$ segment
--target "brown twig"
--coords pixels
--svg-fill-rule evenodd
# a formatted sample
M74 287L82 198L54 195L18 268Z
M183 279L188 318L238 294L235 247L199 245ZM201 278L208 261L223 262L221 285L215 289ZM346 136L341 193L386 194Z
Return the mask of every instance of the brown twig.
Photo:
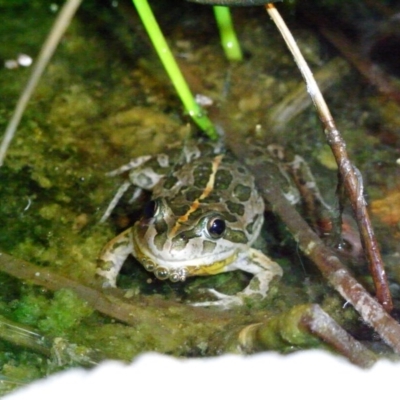
M0 253L0 271L8 274L18 279L37 285L44 287L49 290L54 291L65 288L73 291L93 308L102 313L132 326L142 323L147 320L152 315L148 310L153 307L167 308L173 305L177 310L180 308L187 312L188 306L165 301L161 302L154 300L140 298L133 302L124 301L124 294L122 290L116 289L110 289L105 293L68 278L55 273L47 268L41 268L22 260L13 257L4 253ZM196 309L196 312L191 314L191 321L194 323L203 318L207 311L202 309ZM221 321L225 319L221 312Z
M73 291L91 306L100 312L122 322L145 331L154 333L149 350L156 348L160 351L184 355L185 349L182 343L191 343L192 348L196 348L196 343L207 343L209 354L219 354L223 351L248 353L265 350L280 350L296 346L304 348L313 347L320 342L313 336L315 335L352 362L364 368L369 367L376 361L376 357L321 311L317 305L299 305L285 313L270 317L263 311L261 316L250 316L239 321L236 313L231 314L217 310L205 310L178 303L150 297L137 296L133 302L123 298L123 291L116 289L104 293L67 278L61 276L47 269L37 267L31 264L2 253L0 257L0 271L15 277L46 288L53 291L66 288ZM94 354L96 361L105 357L103 354ZM253 326L260 326L259 333L254 335ZM271 337L284 338L270 341ZM88 364L85 357L82 364ZM318 321L321 314L322 318Z
M376 290L376 296L385 309L390 312L393 307L387 279L379 249L366 206L363 194L362 179L358 172L349 160L345 145L340 133L336 128L333 120L327 121L323 121L325 128L325 133L339 167L339 173L343 182L353 208L355 214L363 244L364 249L369 262L370 272L373 278Z
M270 172L266 173L263 161L254 153L249 152L249 148L234 141L234 133L228 136L229 146L239 159L245 159L247 165L254 175L266 201L270 203L275 214L279 216L298 243L301 250L317 265L321 272L328 281L361 315L364 321L374 329L381 337L396 353L400 355L400 326L370 294L350 274L347 269L341 262L333 250L325 245L317 234L307 224L284 196L276 183L277 179Z
M363 245L369 264L370 271L375 285L377 298L387 311L391 311L393 307L387 279L380 253L363 197L362 182L357 175L357 171L349 159L344 140L335 125L333 118L327 105L309 67L301 53L294 39L274 5L270 3L266 5L267 11L279 29L300 70L306 83L308 92L312 98L323 126L326 137L334 155L339 169L340 179L344 182L344 186L349 197L353 210L355 214Z
M246 348L247 352L257 351L261 344L265 346L270 347L272 343L279 341L283 343L290 341L293 345L302 346L304 342L310 343L310 335L314 338L315 342L317 337L334 348L340 353L344 355L353 363L364 368L368 368L372 366L378 358L375 355L364 347L361 343L357 341L341 327L326 313L316 304L298 305L285 314L278 317L273 317L262 323L251 325L242 330L240 334L241 344Z
M357 341L342 328L318 305L310 305L304 314L301 320L301 325L311 333L322 339L322 340L338 350L341 354L345 354L350 361L365 368L371 367L376 362L377 358L374 354L366 349L361 343Z
M178 355L184 355L188 352L192 352L207 342L213 355L230 350L235 347L234 341L235 331L258 319L245 316L239 323L237 319L237 314L213 309L195 308L189 305L161 299L157 296L136 296L131 300L124 297L125 293L122 289L109 289L105 291L101 291L55 273L47 268L42 268L4 253L0 253L0 271L25 282L40 286L52 291L63 289L71 290L91 307L114 320L122 322L132 327L140 327L135 335L139 335L138 341L143 344L136 351L156 351ZM133 357L135 353L128 356Z

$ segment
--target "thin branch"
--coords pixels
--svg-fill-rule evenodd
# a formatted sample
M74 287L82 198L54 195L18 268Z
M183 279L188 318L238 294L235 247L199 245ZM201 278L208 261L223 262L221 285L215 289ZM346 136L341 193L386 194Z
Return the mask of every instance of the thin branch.
M314 338L315 334L351 361L363 367L369 367L375 360L375 356L347 334L339 327L331 324L330 334L323 329L326 324L326 317L318 322L316 313L311 313L314 317L308 322L311 310L317 305L301 305L285 313L272 317L262 312L244 316L215 309L204 309L148 296L135 296L134 302L123 298L123 291L118 289L108 290L104 293L77 282L8 255L0 252L0 271L27 282L44 287L50 290L70 289L96 310L117 320L134 327L141 326L146 328L146 332L155 332L150 343L161 352L166 351L182 355L196 347L196 343L208 343L208 355L219 354L224 351L249 353L258 350L278 350L291 349L295 346L302 347L315 347L319 342ZM253 330L253 326L262 326L263 335L268 338L276 335L286 338L283 340L271 341L257 336L250 338L246 335ZM78 362L88 364L87 360L100 360L103 356L99 353L89 353L90 358L85 356ZM308 329L300 338L298 334L299 329ZM182 343L191 343L190 347L182 346ZM301 325L292 322L297 319ZM41 352L49 350L40 348ZM349 351L349 346L354 349Z
M0 253L0 271L8 274L18 279L25 281L44 287L49 290L54 291L64 288L74 291L79 297L83 299L92 307L102 313L132 326L143 322L151 315L148 311L149 307L145 307L152 301L148 299L142 302L129 303L123 301L123 291L116 289L109 289L106 294L75 281L57 274L46 268L41 268L27 262L18 259L4 253ZM164 306L167 307L173 304L178 307L175 303L163 302ZM195 315L203 315L202 311L206 312L206 310L197 310ZM156 300L153 306L158 307L163 307ZM186 310L190 306L180 305Z
M339 353L345 356L353 363L364 368L370 368L377 360L377 356L370 351L350 335L331 318L327 313L323 311L319 305L314 304L308 305L309 304L296 306L288 312L275 317L270 318L265 322L251 325L243 329L239 334L242 346L245 347L247 352L253 352L258 350L261 346L266 347L270 347L278 342L286 343L290 341L295 346L303 347L306 342L309 346L311 342L318 343L315 338L318 338L335 349Z
M9 146L14 136L23 114L35 88L39 81L48 63L55 51L62 37L69 25L71 20L80 4L82 0L67 0L59 13L47 38L43 45L37 60L34 66L30 77L17 103L16 107L7 127L2 141L0 147L0 167L2 166Z
M298 243L300 248L309 259L315 263L328 282L359 312L366 324L370 325L396 353L400 355L400 326L372 296L362 287L341 262L333 250L325 245L321 239L309 226L284 196L276 183L279 179L274 176L272 169L266 171L263 157L258 157L257 149L252 151L247 147L235 142L234 132L228 139L229 147L239 159L245 159L248 167L254 175L266 201L272 206L273 211L282 221Z
M17 346L21 346L27 348L44 355L49 358L51 354L51 341L46 338L33 330L22 325L9 320L2 316L0 316L0 338Z
M357 171L349 159L345 143L340 133L336 127L332 116L320 90L309 67L301 53L292 35L274 5L270 3L266 5L267 11L277 26L294 58L301 72L306 83L308 92L312 98L315 105L324 129L326 137L334 155L339 169L340 177L343 180L345 188L350 200L359 228L364 249L369 263L370 272L373 278L376 290L376 296L385 309L389 311L393 308L391 296L387 279L379 249L373 230L364 199L362 189L362 181L358 179Z

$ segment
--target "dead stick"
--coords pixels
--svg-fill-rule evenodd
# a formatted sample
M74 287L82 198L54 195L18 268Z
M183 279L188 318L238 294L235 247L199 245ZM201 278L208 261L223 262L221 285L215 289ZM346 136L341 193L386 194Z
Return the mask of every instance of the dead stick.
M355 169L349 159L344 141L336 127L333 118L309 67L301 53L294 39L274 5L270 3L266 5L266 9L270 16L277 26L294 58L301 72L306 83L308 92L312 98L324 128L326 136L336 160L339 170L340 175L354 211L360 232L364 249L369 263L370 272L373 278L375 286L377 298L387 311L391 311L393 307L392 301L387 279L382 260L367 210L362 191L362 183L358 178Z
M249 153L249 148L231 140L229 146L239 159L245 159L248 167L254 175L266 201L271 204L273 212L279 216L308 258L314 262L327 280L360 314L365 322L372 327L381 337L396 353L400 355L400 326L370 294L362 287L341 262L333 250L325 245L321 239L309 226L284 196L276 183L276 177L267 173L262 158L259 162L256 154Z
M18 101L11 118L7 126L4 136L0 145L0 167L2 166L9 146L14 136L25 109L32 95L34 90L42 75L50 59L54 53L62 37L69 25L82 0L67 0L60 11L46 40L43 45L37 60L33 68L28 81Z
M168 310L173 308L175 313L179 313L185 316L185 320L189 323L193 324L200 323L205 324L206 319L212 319L209 315L214 315L220 324L229 322L231 317L228 313L218 310L211 310L200 308L195 309L189 305L166 300L161 300L147 296L141 296L135 297L135 301L130 301L124 297L124 291L120 289L109 289L103 292L58 274L47 268L42 268L23 260L18 259L10 255L0 252L0 272L8 274L20 280L44 287L49 290L54 291L64 288L72 290L92 307L98 311L115 319L132 326L145 323L153 323L158 326L162 318L163 324L171 329L175 325L175 320L168 322ZM160 310L165 310L163 318L160 315L158 320L154 320L154 309ZM165 334L169 331L165 327ZM164 328L159 328L162 332Z
M340 353L346 356L351 362L364 368L371 368L377 360L376 356L350 335L331 317L318 305L315 304L310 306L301 319L302 326L308 330L314 335L320 338L325 342L328 343Z
M304 304L296 306L284 313L268 318L262 322L249 325L240 331L239 336L240 345L247 353L251 353L262 350L265 348L275 348L279 343L282 349L289 343L297 347L313 347L321 340L328 345L347 358L353 363L363 368L370 368L377 360L377 356L350 335L339 325L317 304Z

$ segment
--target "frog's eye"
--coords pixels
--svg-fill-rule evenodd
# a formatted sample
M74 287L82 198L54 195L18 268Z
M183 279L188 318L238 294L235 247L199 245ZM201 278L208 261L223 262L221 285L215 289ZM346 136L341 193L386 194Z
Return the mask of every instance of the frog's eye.
M226 227L226 224L224 220L219 217L214 217L209 220L207 224L207 229L208 233L212 238L216 239L221 237L225 231Z
M154 217L157 212L158 208L158 204L156 201L152 200L150 200L145 206L143 212L143 214L144 218L149 219Z

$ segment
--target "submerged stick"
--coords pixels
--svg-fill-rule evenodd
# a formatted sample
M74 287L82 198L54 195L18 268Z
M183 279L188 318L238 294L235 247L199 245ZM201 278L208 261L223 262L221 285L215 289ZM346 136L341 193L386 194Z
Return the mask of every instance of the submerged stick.
M72 363L84 366L94 366L106 357L98 350L87 349L81 346L77 349L75 344L69 342L64 339L58 338L51 338L44 336L30 327L12 321L0 315L0 339L16 346L24 348L43 355L49 359L51 363L58 367Z
M48 63L55 51L62 37L69 25L71 20L80 4L82 0L67 0L59 13L47 38L43 45L36 62L33 67L32 73L17 103L16 107L7 127L2 141L0 147L0 167L3 165L5 156L9 146L14 136L23 114L35 88L41 77Z
M299 81L299 84L280 101L270 106L267 111L267 116L268 126L275 132L284 132L287 126L295 117L301 113L312 104L312 100L308 94L304 91L304 83ZM325 91L330 87L335 84L350 72L350 66L345 60L339 57L335 57L315 72L315 77L321 91Z
M339 259L333 250L325 245L322 240L309 226L285 197L277 183L277 179L273 174L273 170L266 170L263 152L256 149L252 151L241 143L236 143L233 136L228 136L233 139L228 141L229 147L239 159L245 159L247 166L254 175L257 183L262 192L264 198L272 207L273 212L279 217L293 236L300 248L310 260L314 262L327 280L360 314L365 322L373 328L381 337L396 353L400 355L400 324L389 315L381 304L372 297L365 289L349 272L346 267ZM234 131L229 134L234 136ZM257 155L257 151L262 153Z
M309 67L301 53L294 39L280 15L278 11L271 2L265 6L268 13L277 26L294 58L301 72L306 83L308 92L312 98L324 128L325 134L330 145L339 169L340 178L344 182L344 186L349 197L353 210L355 214L363 245L369 264L370 272L373 278L375 286L377 298L387 311L390 311L393 307L391 296L388 283L381 256L366 206L362 189L362 182L357 175L357 171L349 159L345 143L340 133L336 127L331 113L315 80Z
M22 325L9 320L3 316L0 315L0 339L11 343L16 346L21 346L44 355L47 357L51 357L51 348L52 342L37 332L29 328Z
M96 310L116 320L124 322L133 327L146 327L145 332L155 332L150 342L161 352L186 351L182 343L189 343L195 347L201 343L208 343L208 355L219 354L224 351L246 353L264 350L280 350L294 346L313 347L320 342L312 336L315 334L351 361L363 367L371 366L376 357L327 317L319 318L315 309L320 309L315 305L300 305L285 313L271 317L263 311L255 316L249 315L238 318L238 314L214 309L199 309L188 305L149 296L136 296L133 302L123 298L123 290L113 289L104 293L57 274L46 268L41 268L0 252L0 271L32 284L41 286L53 291L65 289L71 290ZM85 354L75 354L80 364L91 365L105 357L98 351L89 351ZM254 326L261 326L260 331L264 338L252 331ZM63 344L69 344L63 341L58 359L63 357ZM51 353L58 346L54 340ZM281 337L285 340L269 340L275 337ZM332 322L326 327L327 318ZM39 348L41 352L49 350ZM303 334L304 329L308 330Z
M320 344L321 340L349 359L353 363L363 368L370 368L377 360L377 356L350 335L316 304L306 304L294 307L289 311L278 316L271 317L267 321L251 325L243 329L239 335L241 346L245 348L247 352L253 352L260 350L261 346L266 347L273 347L280 343L284 344L289 342L296 346L304 347L304 345L310 346Z

